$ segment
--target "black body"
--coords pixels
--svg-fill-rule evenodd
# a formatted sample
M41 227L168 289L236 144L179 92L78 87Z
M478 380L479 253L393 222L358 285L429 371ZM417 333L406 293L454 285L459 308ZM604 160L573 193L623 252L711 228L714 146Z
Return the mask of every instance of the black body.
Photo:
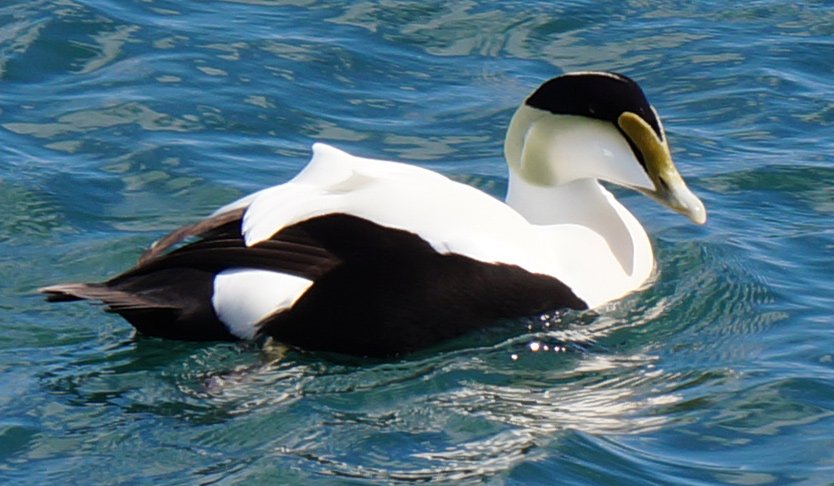
M526 316L558 308L583 309L587 307L567 286L552 277L531 273L513 265L483 263L465 256L440 254L414 233L385 227L345 213L322 216L285 228L269 240L247 248L240 233L240 214L222 215L177 232L163 240L132 269L102 284L71 284L43 289L52 301L90 299L103 301L110 311L123 315L142 334L184 340L236 340L216 315L211 303L214 275L229 268L251 268L289 273L315 282L290 310L266 318L261 324L260 333L301 348L365 356L385 357L411 352L492 324L503 318ZM202 238L168 253L163 252L190 235Z

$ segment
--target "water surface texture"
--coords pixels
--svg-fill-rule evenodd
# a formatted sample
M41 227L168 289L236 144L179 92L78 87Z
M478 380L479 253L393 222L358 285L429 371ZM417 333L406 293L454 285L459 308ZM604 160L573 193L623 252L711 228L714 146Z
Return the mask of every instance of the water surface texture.
M505 484L826 484L834 478L834 151L834 10L831 2L534 1L488 2L316 1L11 0L0 3L0 480L18 484L354 484L423 481ZM660 267L653 286L594 314L549 315L519 321L412 356L384 362L357 361L245 344L169 342L137 336L125 321L85 304L48 305L32 291L53 282L102 279L129 267L152 240L248 192L286 180L306 162L312 142L322 140L363 156L412 161L501 196L507 185L502 153L503 132L516 105L542 81L565 71L588 69L618 70L638 80L663 117L678 167L709 208L710 223L700 228L636 193L617 191L652 233Z

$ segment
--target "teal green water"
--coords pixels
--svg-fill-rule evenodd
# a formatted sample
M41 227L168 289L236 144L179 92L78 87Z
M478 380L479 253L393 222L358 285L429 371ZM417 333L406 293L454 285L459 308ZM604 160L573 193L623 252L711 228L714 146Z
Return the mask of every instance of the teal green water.
M0 4L0 480L18 484L352 484L424 481L506 484L826 484L834 481L834 150L834 6L829 2L606 1L422 2L10 0ZM100 279L129 267L149 242L245 193L286 180L305 163L314 140L326 141L361 155L412 161L500 195L507 186L501 148L505 127L517 103L544 79L578 68L616 70L638 79L663 117L679 168L711 211L708 226L696 227L635 193L619 192L654 236L660 270L655 285L595 315L546 316L514 323L433 351L389 362L352 362L243 344L188 344L141 338L119 318L82 304L48 305L31 292L53 282Z

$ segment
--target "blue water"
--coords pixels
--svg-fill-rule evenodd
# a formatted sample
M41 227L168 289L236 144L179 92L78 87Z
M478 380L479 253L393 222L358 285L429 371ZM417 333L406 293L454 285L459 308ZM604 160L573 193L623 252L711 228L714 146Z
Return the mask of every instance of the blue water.
M425 481L503 484L822 484L834 482L834 316L834 6L829 2L522 1L512 2L293 1L7 0L0 10L0 482L24 484L329 484ZM129 267L150 241L248 192L286 180L305 163L314 140L326 141L360 155L411 161L500 195L507 185L501 149L505 127L517 103L544 79L579 68L617 70L638 80L663 117L679 168L710 210L710 223L700 228L637 194L618 192L652 233L660 265L655 285L595 315L545 316L465 339L442 349L387 362L355 362L246 344L179 343L139 337L121 319L85 304L46 305L33 290L55 282L99 280Z

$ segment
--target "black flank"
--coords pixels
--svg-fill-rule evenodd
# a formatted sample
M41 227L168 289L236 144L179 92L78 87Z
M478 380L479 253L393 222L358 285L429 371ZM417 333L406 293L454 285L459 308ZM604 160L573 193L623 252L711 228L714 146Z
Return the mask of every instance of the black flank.
M530 315L557 308L586 309L586 305L566 285L551 277L530 273L516 266L484 263L464 256L439 254L414 233L388 228L350 215L337 214L314 219L298 225L344 262L318 279L292 310L273 317L264 323L263 332L282 342L309 349L368 356L384 357L411 352L488 325L504 318Z
M232 268L261 269L291 274L315 281L292 309L264 320L260 332L287 344L309 349L365 356L391 356L410 352L485 326L503 318L530 315L557 308L584 309L588 307L566 285L551 277L530 273L516 266L483 263L464 256L438 254L429 244L413 233L384 227L358 217L333 213L285 228L269 240L247 248L240 234L240 221L224 217L180 229L160 241L163 249L170 249L187 237L203 238L163 254L158 247L132 269L102 284L65 284L41 289L53 301L85 299L102 301L108 310L121 315L145 335L187 340L236 340L217 317L211 303L214 278L218 272Z

